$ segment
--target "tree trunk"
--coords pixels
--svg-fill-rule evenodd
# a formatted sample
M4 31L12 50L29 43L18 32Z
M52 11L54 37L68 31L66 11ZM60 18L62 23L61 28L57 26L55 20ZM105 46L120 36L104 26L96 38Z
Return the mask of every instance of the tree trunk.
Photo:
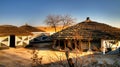
M57 31L56 26L55 28L55 34Z

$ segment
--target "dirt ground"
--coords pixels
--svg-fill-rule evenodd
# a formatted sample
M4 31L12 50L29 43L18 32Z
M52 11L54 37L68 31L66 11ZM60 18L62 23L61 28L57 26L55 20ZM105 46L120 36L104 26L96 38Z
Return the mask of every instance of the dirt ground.
M33 56L32 51L33 53L33 49L23 48L8 48L10 49L6 49L0 50L0 67L31 67L32 61L31 57ZM66 60L65 52L55 51L48 48L41 48L43 47L39 48L38 53L38 57L42 57L42 61L41 64L46 64L51 63L58 62L62 60ZM102 64L105 63L112 64L117 61L119 64L120 62L120 57L117 55L92 55L88 57L87 55L92 54L91 52L87 53L89 52L85 53L70 53L70 58L74 58L78 57L84 60L87 60L92 58L93 60L93 58L98 61L98 63ZM76 60L72 61L75 63L76 63ZM83 62L86 63L86 62L87 61Z

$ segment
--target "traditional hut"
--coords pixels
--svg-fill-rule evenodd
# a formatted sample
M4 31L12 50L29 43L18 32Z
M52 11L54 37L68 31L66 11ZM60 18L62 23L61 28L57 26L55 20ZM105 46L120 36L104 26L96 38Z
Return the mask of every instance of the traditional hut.
M26 30L32 33L33 34L32 38L38 37L39 36L44 33L45 33L45 31L38 29L35 27L31 26L27 24L24 25L18 28Z
M100 43L104 41L102 40L119 40L120 38L120 29L113 27L109 25L103 23L99 23L95 21L90 20L88 16L87 19L84 21L72 26L65 29L52 35L51 37L54 39L53 48L55 48L59 47L61 49L65 49L67 48L73 50L71 49L75 49L77 48L81 50L97 50L101 48L103 44Z
M31 41L29 42L35 42L35 41L39 42L43 40L45 37L46 36L50 35L49 34L42 30L35 27L31 26L27 24L24 25L19 28L22 29L23 29L28 31L32 33L33 35L31 37Z
M29 44L29 36L32 35L31 33L25 30L19 28L15 26L9 25L1 25L0 28L0 47L13 47L24 46Z

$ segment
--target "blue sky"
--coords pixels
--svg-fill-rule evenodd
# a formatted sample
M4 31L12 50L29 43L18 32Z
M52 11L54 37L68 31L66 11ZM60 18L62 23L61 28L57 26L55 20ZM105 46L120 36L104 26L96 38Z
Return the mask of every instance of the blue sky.
M34 26L40 26L44 25L44 20L45 20L47 15L52 14L59 14L63 15L68 14L72 16L74 18L76 18L77 22L85 21L86 17L90 17L92 19L90 20L97 21L103 23L105 23L111 25L115 27L119 27L120 29L120 0L0 0L0 25L7 24L9 24L18 26L25 25L23 24L27 23Z

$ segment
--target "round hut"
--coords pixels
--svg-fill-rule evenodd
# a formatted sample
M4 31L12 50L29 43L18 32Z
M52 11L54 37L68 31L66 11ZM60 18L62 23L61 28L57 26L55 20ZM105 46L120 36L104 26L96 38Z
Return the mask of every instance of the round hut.
M27 24L24 25L19 27L26 30L30 32L45 32L45 31L38 29L35 27L31 26Z
M27 24L24 25L19 27L21 29L27 30L28 31L32 33L33 35L31 39L35 38L39 36L44 33L45 33L45 31L38 29L35 27L31 26Z
M49 34L42 30L35 27L31 26L27 24L24 25L18 28L26 30L32 33L33 35L32 34L30 42L40 42L44 40L45 40L45 37L46 39L49 35Z
M0 28L0 47L12 47L25 46L29 44L29 36L32 35L31 33L25 30L19 28L15 26L9 25L1 25Z
M99 50L102 46L103 39L104 40L119 40L120 38L120 29L116 28L106 24L97 22L95 21L90 20L90 19L88 16L87 19L84 21L72 26L65 29L61 31L56 33L51 36L53 39L54 40L53 47L54 48L56 49L57 48L65 50L66 48L71 50L76 49L83 50L81 51L92 50Z

